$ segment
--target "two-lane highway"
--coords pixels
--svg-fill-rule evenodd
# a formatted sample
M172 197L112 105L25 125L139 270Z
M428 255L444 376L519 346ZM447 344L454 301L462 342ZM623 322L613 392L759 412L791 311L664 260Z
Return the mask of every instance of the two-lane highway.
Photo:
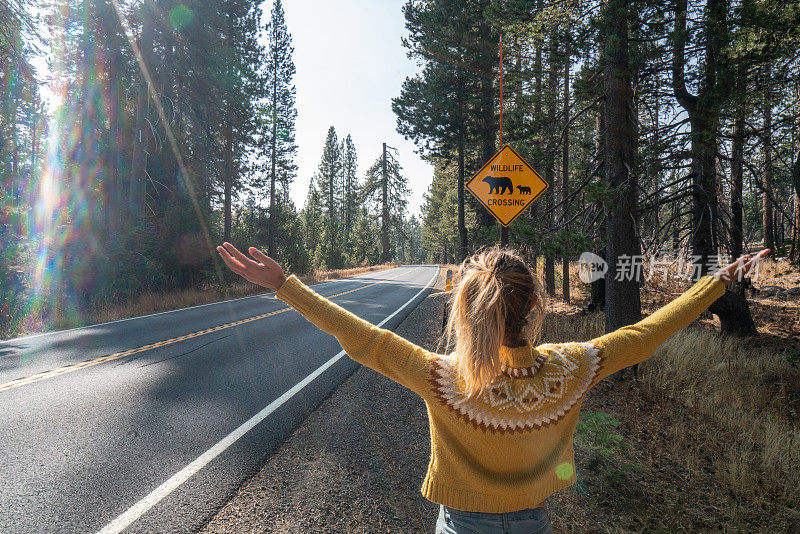
M343 355L336 339L320 331L272 295L261 295L65 331L0 341L0 466L0 532L193 532L230 497L243 480L257 470L276 447L358 365ZM385 328L395 328L426 295L438 272L437 266L408 266L315 285L315 290L358 315Z

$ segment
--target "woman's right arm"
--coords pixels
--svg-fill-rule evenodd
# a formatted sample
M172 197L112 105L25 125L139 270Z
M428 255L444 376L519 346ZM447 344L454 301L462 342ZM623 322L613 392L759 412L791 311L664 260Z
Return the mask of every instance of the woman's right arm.
M327 333L335 336L345 351L352 359L377 371L387 377L416 392L420 393L427 388L429 373L429 352L387 329L382 329L359 317L318 294L292 275L281 286L276 293L276 297L284 301L315 325Z
M420 394L428 386L428 363L431 353L389 330L382 329L359 317L318 294L293 275L287 278L277 263L254 247L250 247L250 252L257 261L250 260L227 241L218 251L230 269L250 281L276 291L276 297L288 304L313 324L325 332L335 336L347 354L354 360L373 369Z
M756 255L746 255L712 275L704 276L682 295L644 319L632 325L625 326L590 341L600 352L601 368L592 385L619 370L641 362L652 356L657 347L679 330L698 318L702 312L725 293L725 288L733 281L747 275L756 263L768 253L770 249L764 249Z

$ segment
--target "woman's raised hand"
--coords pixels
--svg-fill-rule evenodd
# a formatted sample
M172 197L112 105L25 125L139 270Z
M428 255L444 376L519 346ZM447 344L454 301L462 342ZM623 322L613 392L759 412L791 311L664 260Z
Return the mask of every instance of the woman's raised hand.
M718 270L714 275L722 281L726 287L735 281L741 280L747 276L753 268L759 262L769 253L770 249L764 249L755 254L747 254L742 256L734 262Z
M253 246L249 248L249 252L256 261L252 260L243 254L230 243L226 242L222 246L218 246L217 249L222 258L231 270L251 282L268 288L277 291L286 279L282 268L272 259Z

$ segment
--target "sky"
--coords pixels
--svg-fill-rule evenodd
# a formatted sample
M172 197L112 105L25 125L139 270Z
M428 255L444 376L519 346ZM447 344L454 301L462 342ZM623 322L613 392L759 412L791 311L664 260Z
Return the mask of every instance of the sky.
M407 57L400 39L406 32L401 8L406 0L284 0L285 20L293 41L294 52L297 117L296 131L298 175L290 190L291 197L298 209L303 206L308 190L309 181L317 169L328 129L333 125L340 140L351 134L357 151L359 180L363 180L366 169L380 156L383 142L398 150L399 161L409 182L409 212L419 215L423 197L432 179L433 167L419 158L412 141L408 141L396 132L396 118L391 109L391 100L399 95L403 80L421 70L415 61ZM36 58L33 63L39 72L39 79L46 78L46 64L44 58ZM262 6L264 24L268 20L273 0L265 0ZM45 87L41 93L45 100L52 99L52 92Z
M400 38L406 33L401 9L406 0L284 0L286 24L292 36L294 49L296 100L298 115L296 129L298 176L291 189L292 199L298 207L302 207L311 177L317 169L328 129L332 124L341 140L350 133L357 148L359 179L363 179L364 172L380 155L383 142L398 149L400 162L404 169L412 193L409 199L409 212L419 214L424 194L432 179L433 168L416 154L414 144L396 132L396 118L391 109L391 99L398 96L404 79L420 71L415 61L407 57ZM267 0L262 7L267 18L273 1Z

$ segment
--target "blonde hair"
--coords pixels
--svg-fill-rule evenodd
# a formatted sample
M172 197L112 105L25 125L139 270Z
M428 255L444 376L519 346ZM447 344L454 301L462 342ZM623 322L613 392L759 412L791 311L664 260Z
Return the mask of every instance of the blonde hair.
M499 357L500 347L506 337L513 339L519 336L533 346L539 338L544 317L545 295L537 276L520 255L511 249L494 246L485 249L464 260L459 268L450 301L450 313L446 329L441 341L447 351L452 349L456 357L456 370L468 399L478 395L502 372Z

